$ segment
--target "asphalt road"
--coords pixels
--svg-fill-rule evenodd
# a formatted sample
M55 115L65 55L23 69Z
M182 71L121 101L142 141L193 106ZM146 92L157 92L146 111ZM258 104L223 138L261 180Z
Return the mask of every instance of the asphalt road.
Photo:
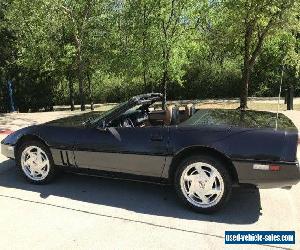
M246 189L236 188L228 205L221 211L213 215L202 215L190 211L177 202L174 192L171 187L149 184L67 174L62 174L51 184L39 186L29 184L18 174L12 161L0 155L0 249L272 249L285 248L300 249L300 184L294 186L291 190L273 189L268 190ZM225 246L224 241L224 230L295 230L297 245L245 246ZM300 122L300 112L288 114L294 119L296 124Z

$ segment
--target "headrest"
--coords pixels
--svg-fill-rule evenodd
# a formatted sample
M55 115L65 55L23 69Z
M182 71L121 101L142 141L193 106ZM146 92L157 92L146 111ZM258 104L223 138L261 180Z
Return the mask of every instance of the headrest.
M185 105L185 113L187 117L188 118L192 116L195 112L196 111L195 106L194 104L189 104Z
M166 107L165 113L165 117L164 121L165 125L174 125L179 123L179 108L177 106L173 105L170 105Z

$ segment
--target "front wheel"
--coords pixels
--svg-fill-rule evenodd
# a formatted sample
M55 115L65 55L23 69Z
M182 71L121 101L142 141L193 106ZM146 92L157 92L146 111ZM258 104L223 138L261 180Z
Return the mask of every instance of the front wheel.
M179 165L175 175L175 187L178 197L184 204L198 212L205 213L211 213L220 209L228 201L232 188L231 179L227 171L222 162L207 155L196 155L198 156L193 156L186 159Z
M37 141L29 141L22 144L18 151L17 158L17 164L22 173L26 180L32 183L37 184L41 184L48 183L54 176L56 172L53 162L52 156L48 148L43 144Z

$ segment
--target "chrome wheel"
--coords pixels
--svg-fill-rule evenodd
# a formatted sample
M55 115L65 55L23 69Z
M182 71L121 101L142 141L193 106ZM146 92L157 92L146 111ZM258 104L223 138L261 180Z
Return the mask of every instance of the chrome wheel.
M50 167L50 162L46 153L40 148L36 146L27 146L23 151L21 157L21 166L23 171L27 177L34 181L40 181L45 179L49 173Z
M222 197L224 192L224 182L222 176L216 168L209 164L201 162L197 162L189 165L184 169L180 178L180 185L182 192L188 201L188 202L197 207L202 208L208 208L218 204Z

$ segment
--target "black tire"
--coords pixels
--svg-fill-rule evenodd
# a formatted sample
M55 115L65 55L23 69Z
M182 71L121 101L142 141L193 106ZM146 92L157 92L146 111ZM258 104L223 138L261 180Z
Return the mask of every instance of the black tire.
M33 184L46 184L53 180L53 179L57 173L57 170L55 165L54 164L53 158L51 153L48 147L42 143L38 141L30 140L32 141L27 141L22 144L18 149L16 157L16 164L19 171L25 179L29 182ZM22 167L21 160L22 153L28 146L33 146L38 147L43 150L48 158L50 164L49 165L49 170L47 176L43 179L39 180L35 180L28 177L24 171Z
M209 155L202 154L204 155L197 155L191 156L183 160L179 165L176 171L174 178L174 184L177 195L180 200L183 204L197 212L209 214L217 211L223 207L226 204L230 197L232 188L232 183L231 178L226 168L225 164L221 161ZM212 206L206 207L201 207L201 205L196 205L191 202L194 202L188 199L184 193L181 187L181 178L185 171L190 165L197 162L200 162L208 164L214 167L219 173L222 178L224 186L223 192L216 201L218 200L217 204L212 204ZM202 182L201 185L202 187ZM213 200L213 195L212 198ZM201 198L200 201L201 203Z

